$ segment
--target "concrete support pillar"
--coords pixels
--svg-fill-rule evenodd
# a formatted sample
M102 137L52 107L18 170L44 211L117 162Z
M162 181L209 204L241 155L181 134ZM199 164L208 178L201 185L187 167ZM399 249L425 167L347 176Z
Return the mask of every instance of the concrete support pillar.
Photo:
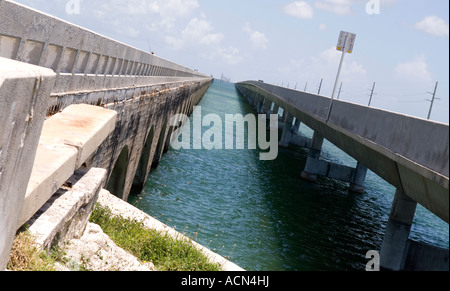
M270 119L271 110L273 102L267 99L266 98L262 113L267 114L268 119Z
M254 102L254 109L258 111L258 110L261 105L263 101L262 97L259 95L255 93Z
M318 161L320 157L324 139L318 132L315 132L313 136L312 142L307 161L305 168L306 169L302 172L301 177L306 180L315 182L317 178L317 174L313 174L311 173L316 173L318 172L317 168L318 164L317 161Z
M380 265L382 269L395 271L399 271L403 269L407 253L407 244L414 216L416 211L417 203L411 199L401 191L397 189L386 230L385 236L382 244L380 256Z
M280 109L279 104L278 106L275 102L272 112L274 113L272 114L277 114L278 116L279 112L279 107Z
M251 94L248 93L250 92L245 91L241 91L241 93L250 105L252 104L253 99Z
M286 118L283 129L281 140L279 144L280 147L287 148L291 139L294 116L288 113L287 112Z
M297 134L299 133L300 125L301 127L301 122L297 117L294 124L294 126L292 128L292 132L293 134Z
M281 119L284 123L285 122L288 116L286 115L288 115L288 111L284 109L283 110L283 114Z
M365 181L367 174L368 169L364 166L358 162L355 172L353 180L351 183L350 188L350 192L359 193L361 194L364 193L365 187Z
M258 114L260 114L264 113L263 110L265 101L264 97L260 96L258 99L256 110Z
M249 105L251 106L253 101L253 98L251 93L247 92L244 93L247 93L243 96L247 99Z

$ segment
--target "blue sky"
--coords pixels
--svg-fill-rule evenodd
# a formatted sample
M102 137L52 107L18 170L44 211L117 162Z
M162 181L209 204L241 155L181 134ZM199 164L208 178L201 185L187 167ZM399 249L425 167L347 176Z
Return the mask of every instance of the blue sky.
M111 0L21 0L16 1L141 49L148 51L150 47L157 55L202 72L220 78L222 73L234 81L262 79L266 82L303 90L307 83L307 91L316 93L323 78L322 95L331 96L341 54L335 49L340 31L344 30L358 34L353 54L346 56L341 78L343 85L341 99L365 105L369 102L370 88L376 83L372 106L423 118L427 118L431 96L435 83L439 82L436 101L431 119L449 123L449 0L318 0L300 1L278 0ZM379 14L367 13L367 5L370 1L380 8ZM67 4L76 3L67 9Z

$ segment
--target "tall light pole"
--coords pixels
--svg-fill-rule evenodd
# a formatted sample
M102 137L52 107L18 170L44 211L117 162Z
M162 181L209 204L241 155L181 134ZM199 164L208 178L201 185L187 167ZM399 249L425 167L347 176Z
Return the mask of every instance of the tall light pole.
M342 55L335 83L332 95L328 113L327 118L327 122L329 120L333 103L334 98L337 88L339 81L339 79L343 64L346 52L347 53L352 54L356 38L356 34L351 33L343 31L341 31L338 42L337 49L337 50L342 52Z

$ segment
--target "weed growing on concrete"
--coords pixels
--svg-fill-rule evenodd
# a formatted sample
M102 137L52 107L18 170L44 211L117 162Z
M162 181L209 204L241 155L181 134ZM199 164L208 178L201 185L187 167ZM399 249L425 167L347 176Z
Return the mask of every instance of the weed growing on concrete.
M28 231L24 231L19 233L16 237L10 254L10 258L7 267L8 270L15 271L55 271L56 269L55 265L57 261L57 258L50 254L50 255L43 251L39 250L35 243L35 239Z
M97 204L91 216L91 222L99 225L103 230L118 246L131 253L143 262L152 262L158 270L163 271L220 271L220 265L209 262L208 258L187 239L184 240L176 239L167 234L146 228L142 222L126 219L120 216L114 216L109 208Z

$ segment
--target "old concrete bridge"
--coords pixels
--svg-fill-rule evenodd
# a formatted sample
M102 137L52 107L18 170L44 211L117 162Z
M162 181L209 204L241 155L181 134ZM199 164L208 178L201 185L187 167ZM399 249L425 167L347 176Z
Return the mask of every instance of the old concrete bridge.
M99 191L104 188L124 200L134 191L139 192L144 186L151 168L157 166L164 151L168 149L172 129L167 122L176 114L190 114L213 80L205 75L10 1L0 0L0 147L0 270L5 269L14 236L18 228L25 223L31 223L41 237L42 246L48 248L61 236L77 236L81 230L77 222L86 220ZM330 100L325 97L302 93L258 82L246 82L236 85L259 112L268 113L282 107L286 111L281 147L293 142L310 148L310 157L302 177L313 181L318 174L351 182L351 191L362 192L367 167L398 189L381 254L382 267L394 270L404 269L406 262L420 264L415 268L448 268L448 251L420 245L407 239L417 203L422 205L448 223L448 125L436 123L335 100L329 116ZM336 165L319 159L324 137L360 162L355 169ZM294 135L301 121L316 131L311 141ZM67 210L56 219L54 215L44 223L35 221L43 211L52 212L56 206ZM48 233L48 224L55 225Z
M331 102L330 98L289 89L255 81L236 83L237 88L258 113L279 114L279 108L284 109L283 120L284 124L280 145L285 147L292 143L309 148L309 155L306 166L301 176L305 179L314 181L318 175L341 180L350 183L350 191L363 193L367 169L371 170L397 189L381 250L381 267L390 270L433 270L448 270L448 250L441 249L417 243L408 238L418 202L445 222L449 223L449 125L430 121L338 100ZM324 138L351 156L358 162L355 168L334 164L320 159ZM300 122L315 130L312 140L298 136Z
M200 73L47 15L13 2L0 0L0 119L2 123L0 130L0 271L5 269L14 236L18 228L32 218L49 200L58 191L72 194L67 201L74 197L75 185L80 185L82 192L89 192L85 184L89 181L95 185L95 191L65 207L70 209L58 223L62 226L52 234L49 243L55 238L70 231L65 228L75 220L87 220L79 217L84 212L88 213L99 190L103 187L125 201L131 192L142 190L152 167L157 166L164 151L168 149L172 127L167 123L174 114L191 114L192 109L200 100L212 82L211 78Z

